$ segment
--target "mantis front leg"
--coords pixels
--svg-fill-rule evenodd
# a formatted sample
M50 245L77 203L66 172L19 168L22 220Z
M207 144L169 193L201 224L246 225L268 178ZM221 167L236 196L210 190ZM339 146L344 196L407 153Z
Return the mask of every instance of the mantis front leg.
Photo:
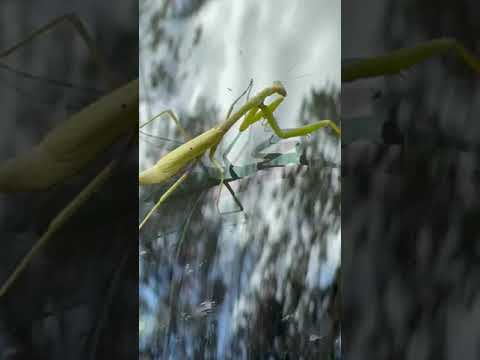
M268 105L263 104L263 102L252 108L248 113L240 126L240 131L244 131L252 124L264 118L278 137L285 139L294 137L305 136L323 127L329 127L334 131L337 136L341 136L341 129L331 120L323 120L292 129L281 129L273 114L273 113L285 98L280 96Z

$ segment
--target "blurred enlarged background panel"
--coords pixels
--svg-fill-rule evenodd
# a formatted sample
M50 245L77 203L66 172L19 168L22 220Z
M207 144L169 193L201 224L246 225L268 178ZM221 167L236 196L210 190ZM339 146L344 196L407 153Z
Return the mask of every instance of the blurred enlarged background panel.
M478 359L480 355L480 226L480 164L479 160L480 130L480 76L450 52L417 65L399 75L359 81L342 85L342 113L345 133L351 130L349 142L342 145L342 259L344 266L343 348L346 359ZM478 57L480 56L479 27L480 8L478 2L426 1L343 1L342 6L342 58L368 57L440 37L454 37Z
M0 300L0 359L66 359L137 358L137 280L137 185L138 157L137 146L125 137L116 142L79 173L52 187L39 191L0 194L0 287L19 262L45 232L54 216L112 159L121 159L109 180L33 258L30 263ZM0 106L3 112L0 127L0 163L31 150L52 128L110 91L87 48L72 26L64 23L18 49L8 56L0 58ZM138 17L137 2L124 0L113 5L96 1L6 1L0 3L0 54L42 26L65 14L74 14L84 23L110 68L116 87L138 77Z

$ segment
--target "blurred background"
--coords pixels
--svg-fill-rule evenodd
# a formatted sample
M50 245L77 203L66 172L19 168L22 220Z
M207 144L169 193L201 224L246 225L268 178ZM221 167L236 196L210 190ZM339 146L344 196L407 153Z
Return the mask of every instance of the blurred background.
M0 281L2 285L21 260L44 233L52 220L108 162L115 158L120 160L113 176L35 256L7 293L0 298L0 359L137 359L138 264L137 249L137 185L138 155L137 146L122 138L81 172L50 188L39 191L0 194ZM0 127L0 162L31 150L52 128L110 91L84 43L71 25L63 23L0 60L0 106L3 112ZM14 1L4 0L0 6L0 54L44 25L66 14L73 13L83 22L109 65L116 87L138 77L138 14L136 1L121 1L112 9L111 4L91 0L75 1Z
M343 296L343 355L349 359L477 359L480 355L479 337L480 311L479 248L480 232L478 221L480 213L479 172L480 127L479 122L480 77L451 51L415 66L395 76L381 77L342 85L342 119L344 134L351 129L348 141L342 141L342 257L344 289ZM441 37L454 37L479 58L480 52L478 16L480 12L479 3L469 1L365 1L361 3L347 0L342 2L342 59L369 57Z
M224 187L217 207L218 177L208 159L195 167L191 178L161 207L140 234L140 353L142 359L173 359L194 358L217 359L290 358L307 359L330 358L340 346L339 306L340 230L340 144L331 131L323 129L307 137L278 141L268 127L258 123L237 138L237 126L228 133L216 152L221 162L234 165L238 180L229 182L244 211L238 211L238 205ZM188 133L193 136L213 127L225 118L229 107L253 79L252 95L280 79L289 94L275 114L282 128L289 128L326 118L339 122L340 54L340 1L263 2L253 1L142 1L140 5L140 122L143 123L165 109L174 109ZM150 167L164 154L185 140L169 119L163 118L142 129L140 136L140 170ZM152 186L139 188L140 219L146 214L166 188Z

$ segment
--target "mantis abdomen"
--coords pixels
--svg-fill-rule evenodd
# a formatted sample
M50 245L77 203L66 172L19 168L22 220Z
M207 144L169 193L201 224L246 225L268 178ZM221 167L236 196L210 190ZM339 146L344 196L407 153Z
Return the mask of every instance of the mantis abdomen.
M139 178L140 185L160 184L172 177L209 149L217 145L221 140L225 132L218 128L212 128L175 149L164 156L152 167L140 173Z
M11 192L41 190L50 187L75 174L87 165L101 152L105 150L117 139L122 135L135 128L138 121L138 80L134 80L83 109L55 128L36 146L29 152L8 160L0 166L0 192Z

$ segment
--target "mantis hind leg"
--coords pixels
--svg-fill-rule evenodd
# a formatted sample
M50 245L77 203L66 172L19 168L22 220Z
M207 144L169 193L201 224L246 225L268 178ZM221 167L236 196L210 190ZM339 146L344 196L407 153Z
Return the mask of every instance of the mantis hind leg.
M186 179L190 173L191 170L187 170L179 179L177 179L173 185L169 187L169 189L162 195L158 201L154 206L148 213L142 221L139 226L139 231L141 230L144 225L145 225L152 215L158 208L161 204L165 202L170 196Z
M217 209L220 214L229 214L238 212L244 210L244 209L241 203L235 195L233 190L229 184L225 182L225 175L222 166L214 156L216 151L217 146L215 146L210 149L209 158L219 172L220 178L219 189L216 202ZM222 189L222 185L224 185L232 196L234 200L238 207L238 210L236 210L225 212L220 211L219 204Z
M88 32L86 27L78 16L72 13L73 14L67 14L54 19L32 33L25 38L9 48L0 53L0 58L5 58L21 47L29 43L41 35L64 23L72 25L74 29L84 42L86 45L91 55L99 69L105 81L111 89L114 87L113 76L112 76L106 61L97 48L93 39Z
M342 66L342 82L350 82L358 79L395 74L407 69L429 58L447 53L447 52L452 51L466 64L475 72L480 73L480 61L460 43L454 39L445 38L432 40L412 47L395 50L387 54L369 58L355 60L350 64Z
M116 160L113 160L86 186L81 190L69 204L62 209L50 222L47 229L40 238L20 262L9 276L0 289L0 298L4 295L17 279L40 249L51 239L78 210L84 203L90 199L93 195L106 181L110 177L113 170L116 165Z

